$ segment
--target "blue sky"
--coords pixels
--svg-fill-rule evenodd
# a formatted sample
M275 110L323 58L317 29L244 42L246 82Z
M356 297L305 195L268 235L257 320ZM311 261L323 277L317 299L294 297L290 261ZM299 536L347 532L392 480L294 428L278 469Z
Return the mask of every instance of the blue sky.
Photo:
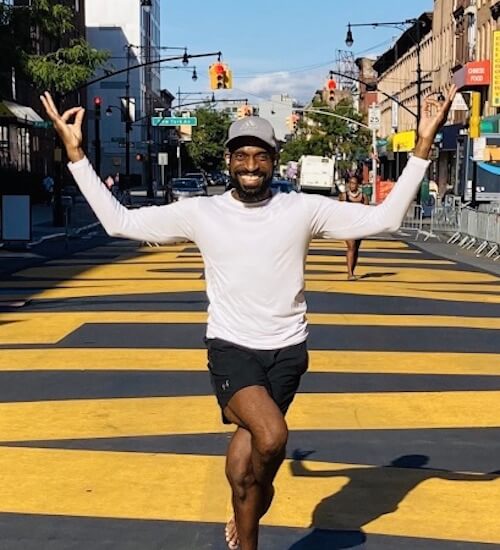
M216 97L246 97L253 103L269 98L272 93L286 93L301 101L309 100L316 89L321 88L335 62L337 50L348 50L344 42L348 22L356 23L398 21L417 16L424 11L432 11L433 0L316 0L298 1L254 0L250 2L223 0L161 0L161 46L180 47L187 46L189 53L206 53L220 50L233 72L234 91L216 91ZM207 67L216 58L202 58L191 63L197 67L198 82L191 81L192 69L166 68L162 70L162 86L176 94L180 86L181 93L196 92L209 92ZM353 27L354 44L352 50L355 56L381 54L401 32L394 28ZM201 97L194 94L190 97L183 95L183 101L196 100ZM161 52L165 56L178 54L173 50Z

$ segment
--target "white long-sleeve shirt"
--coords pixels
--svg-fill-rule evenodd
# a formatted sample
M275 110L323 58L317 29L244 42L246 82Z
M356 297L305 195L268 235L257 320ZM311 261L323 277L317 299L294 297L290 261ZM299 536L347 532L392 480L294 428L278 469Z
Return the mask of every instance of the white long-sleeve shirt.
M412 156L389 196L377 207L335 201L322 196L298 193L278 194L257 204L246 204L234 198L230 191L218 196L192 198L162 206L152 206L129 210L115 199L97 175L86 158L68 166L82 192L109 235L150 242L165 243L192 241L198 246L204 261L207 290L209 300L207 338L220 338L252 349L277 349L302 342L307 338L306 304L304 294L304 266L311 238L357 239L387 231L397 231L430 162Z

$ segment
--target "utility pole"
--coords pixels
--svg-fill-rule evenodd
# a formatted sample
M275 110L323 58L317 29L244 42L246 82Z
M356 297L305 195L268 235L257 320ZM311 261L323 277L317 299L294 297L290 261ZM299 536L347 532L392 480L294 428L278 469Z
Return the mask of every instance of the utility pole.
M126 47L127 53L127 61L126 84L125 90L126 94L125 103L125 110L126 110L124 118L125 120L125 132L126 136L125 143L125 171L127 178L130 174L130 134L131 130L130 109L130 51L131 45L127 43Z
M95 137L94 141L95 147L95 169L97 174L100 175L101 167L101 147L100 130L101 108L101 104L102 102L101 97L97 96L94 99L94 131Z

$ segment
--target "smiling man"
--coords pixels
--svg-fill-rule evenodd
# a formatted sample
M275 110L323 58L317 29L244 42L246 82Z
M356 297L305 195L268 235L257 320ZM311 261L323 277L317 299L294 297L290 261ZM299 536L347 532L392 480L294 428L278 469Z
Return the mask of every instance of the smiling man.
M150 242L167 243L192 240L197 245L204 260L209 309L206 336L209 370L214 391L221 409L223 421L237 426L227 451L226 474L232 490L234 514L226 526L226 539L230 549L255 550L258 545L259 520L269 508L274 495L273 480L284 458L288 432L285 416L308 364L306 306L304 291L304 266L310 240L319 237L345 240L361 238L398 228L428 167L427 158L439 127L445 122L456 90L453 86L445 102L427 99L418 132L419 137L414 153L391 193L381 205L373 207L335 201L322 196L293 193L272 195L270 183L278 155L278 145L270 122L257 117L250 117L234 122L229 130L226 159L234 188L220 196L193 198L167 205L128 210L111 195L86 158L81 145L84 110L78 106L60 115L48 93L41 98L47 112L64 144L70 161L69 168L85 197L110 235Z

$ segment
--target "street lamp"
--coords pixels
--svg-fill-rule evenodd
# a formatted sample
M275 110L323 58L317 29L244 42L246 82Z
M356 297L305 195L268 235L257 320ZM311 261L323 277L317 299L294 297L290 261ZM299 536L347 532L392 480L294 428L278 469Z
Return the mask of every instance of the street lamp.
M420 18L413 18L402 21L388 22L356 23L353 24L349 22L347 28L347 32L345 42L348 47L352 47L354 41L352 31L352 27L385 27L396 28L403 31L405 30L405 26L412 26L416 25L416 39L409 33L408 35L411 39L416 47L417 63L416 73L417 97L417 111L416 115L418 128L421 116L422 84L421 51L420 43L421 41L421 23Z
M349 23L345 42L346 44L349 48L352 47L353 43L354 43L353 38L351 26L351 24Z

